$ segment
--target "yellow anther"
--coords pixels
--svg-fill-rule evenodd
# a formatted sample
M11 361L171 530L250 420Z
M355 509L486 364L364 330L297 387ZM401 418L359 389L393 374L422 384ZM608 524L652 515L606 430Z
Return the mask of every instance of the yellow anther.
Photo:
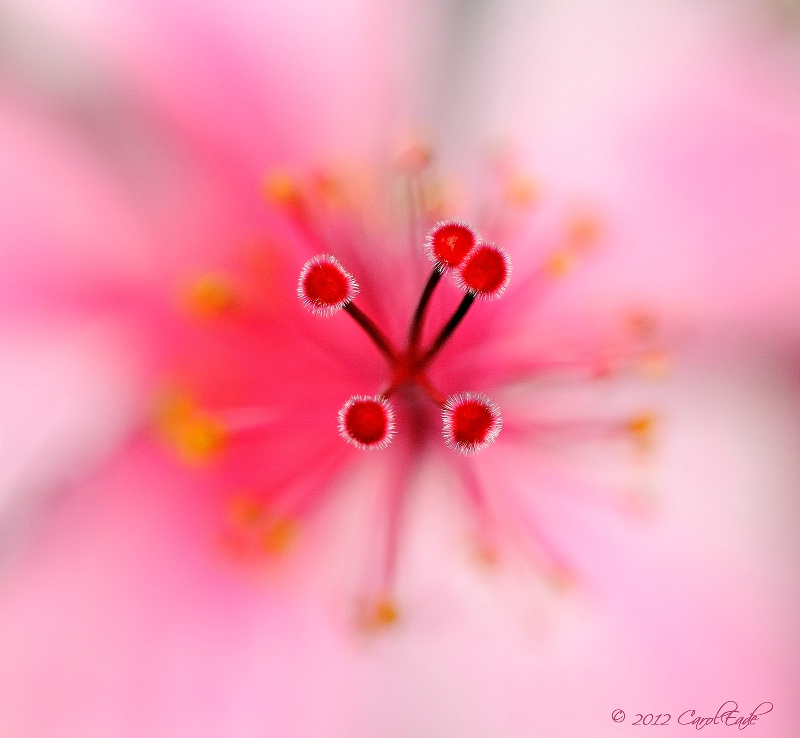
M160 433L169 444L173 446L182 459L190 463L201 463L209 460L221 451L227 439L226 429L220 422L199 410L191 397L184 392L171 392L163 398L156 410L156 420Z
M278 555L286 552L296 538L297 528L296 522L290 519L284 518L280 518L270 522L265 528L261 537L261 546L264 551L271 554Z
M529 208L536 204L539 198L540 191L538 185L531 179L521 174L511 175L506 183L505 191L505 196L510 203L521 208Z
M602 224L599 218L589 213L586 212L573 215L569 220L567 224L567 240L571 247L580 251L590 248L598 239L602 231Z
M672 368L672 363L670 355L666 351L655 350L644 354L641 360L640 365L641 372L648 378L653 379L662 379L668 375Z
M545 262L545 267L548 273L554 277L562 277L569 273L575 267L575 254L566 249L561 249L552 253Z
M167 438L172 439L176 433L179 426L196 411L196 405L188 394L177 391L172 391L165 394L160 400L156 408L156 419L159 430Z
M625 424L625 429L633 438L639 447L643 450L649 449L651 445L656 421L655 416L651 413L643 413L630 418Z
M649 312L636 310L631 312L628 316L628 320L631 331L634 333L635 337L641 340L645 340L653 338L658 330L658 321L655 315Z
M316 190L327 205L336 210L343 210L348 204L348 200L342 180L330 172L323 171L314 176L313 184Z
M186 305L192 314L205 318L219 316L234 307L236 300L233 289L223 278L212 275L206 275L199 278L187 288L185 299Z
M246 527L250 527L257 523L263 516L264 509L261 503L246 495L238 495L229 502L228 509L228 515L231 522L237 526Z
M281 170L277 170L266 175L263 180L262 191L267 201L275 205L290 206L298 204L302 197L301 191L296 180L287 172Z
M190 463L203 463L208 461L219 454L224 447L227 439L227 433L225 427L212 417L201 413L193 413L177 425L173 439L179 455L186 461Z
M367 607L364 619L364 626L369 629L383 629L394 625L399 619L399 611L395 602L391 599L387 597L382 597Z
M499 559L499 555L497 549L489 543L484 541L475 541L472 547L472 555L476 563L480 566L490 568L497 566Z

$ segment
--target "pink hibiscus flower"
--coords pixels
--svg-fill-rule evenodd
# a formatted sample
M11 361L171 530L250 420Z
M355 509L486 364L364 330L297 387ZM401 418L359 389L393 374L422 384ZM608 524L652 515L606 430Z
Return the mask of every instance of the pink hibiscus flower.
M662 362L646 313L620 312L646 298L703 319L702 329L733 319L753 333L773 326L793 299L796 221L784 188L798 181L796 110L770 70L753 71L753 50L665 5L585 15L569 2L534 25L508 8L483 20L505 41L483 73L505 81L473 117L453 98L437 152L464 185L474 117L483 137L508 118L552 189L532 212L522 207L536 192L510 159L497 159L467 197L435 180L412 149L400 178L370 148L389 148L375 121L389 120L382 53L400 40L388 14L350 5L248 11L170 5L93 7L55 18L59 29L15 36L5 63L2 152L8 173L2 204L10 247L3 255L10 363L4 391L16 422L5 503L12 532L30 545L10 561L3 601L2 730L12 735L431 735L618 734L612 710L653 713L710 712L732 697L745 712L772 700L771 729L790 735L792 662L785 659L798 596L787 576L794 562L779 496L797 478L780 457L796 429L782 375L743 343L726 352L724 369L700 356L667 393L675 418L657 475L669 514L647 525L579 501L616 502L617 472L606 459L617 438L645 439L649 424L630 385L596 378L629 366L659 368ZM593 228L557 209L580 182L608 204L602 254L586 254ZM350 612L353 592L362 593L365 624L402 623L372 656L353 652ZM550 597L546 574L563 574L569 561L594 605ZM471 547L485 563L499 557L492 596L459 557ZM550 93L540 102L521 95L532 72L559 63ZM370 170L321 166L332 147L379 159ZM478 233L453 225L430 233L428 248L444 274L424 258L424 233L440 218L466 218ZM75 482L120 437L126 450L103 472ZM765 462L775 473L764 509L751 506ZM512 29L540 30L538 66ZM496 241L512 261L476 268ZM68 485L59 507L42 509L43 490ZM594 467L589 479L566 482L556 454L566 452L570 475ZM482 40L463 24L455 46L477 51ZM267 179L268 208L258 190L264 172L287 162L291 170ZM520 550L539 568L529 581L513 556ZM567 280L554 279L585 258L595 267ZM151 441L154 403L161 435L176 455ZM53 51L32 55L28 39L50 38ZM544 378L578 378L578 396ZM445 229L468 241L459 259ZM749 174L744 182L728 176L733 161ZM495 301L472 300L507 285ZM786 428L765 442L759 428ZM633 17L647 33L628 32ZM308 315L302 300L328 317ZM785 547L768 556L767 540Z

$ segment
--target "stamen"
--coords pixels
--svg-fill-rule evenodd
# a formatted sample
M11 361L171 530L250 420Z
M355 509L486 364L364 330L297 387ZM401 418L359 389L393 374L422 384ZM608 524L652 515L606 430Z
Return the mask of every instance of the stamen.
M385 448L393 439L395 432L394 412L390 402L381 396L371 397L357 395L350 398L338 413L339 433L344 439L358 448L372 450Z
M511 204L519 208L529 208L536 204L540 195L540 190L538 184L531 178L521 173L517 173L510 176L505 184L505 198Z
M236 295L231 285L222 277L214 275L205 275L196 279L186 290L184 297L186 306L192 315L202 318L208 318L217 317L230 311L236 304Z
M165 396L157 410L157 421L159 429L165 439L174 449L182 460L190 464L201 464L206 463L217 457L225 448L229 439L229 430L223 422L198 408L192 398L183 393L178 392Z
M473 228L463 222L455 221L443 221L435 225L428 234L425 243L426 254L439 268L444 270L457 267L463 262L467 255L472 251L479 239Z
M647 451L651 446L656 424L656 419L653 413L642 413L642 414L632 417L624 424L624 429L630 434L640 451Z
M286 553L297 537L297 523L293 520L286 518L278 518L270 522L261 533L260 540L260 546L265 553L277 556Z
M298 296L306 308L319 315L329 316L348 305L358 293L359 289L355 279L344 268L335 257L327 254L322 254L314 257L306 263L301 271L298 286Z
M489 243L482 243L466 256L459 269L457 283L460 289L469 291L485 299L494 299L500 297L507 287L511 273L511 261L506 251L500 247Z
M179 455L186 461L193 464L205 463L219 454L226 445L227 437L227 429L220 423L210 416L200 413L195 413L181 421L175 429L174 442Z
M477 453L493 443L499 434L502 427L502 419L499 407L485 395L479 393L465 392L449 396L442 409L443 433L447 445L467 455Z
M359 617L359 622L362 628L366 631L376 631L386 629L394 625L398 622L400 615L398 607L395 601L389 595L384 595L373 601L368 601L363 603Z
M264 178L262 185L262 192L267 201L276 205L288 207L297 207L302 201L302 194L295 178L288 172L281 170L276 170L267 174Z

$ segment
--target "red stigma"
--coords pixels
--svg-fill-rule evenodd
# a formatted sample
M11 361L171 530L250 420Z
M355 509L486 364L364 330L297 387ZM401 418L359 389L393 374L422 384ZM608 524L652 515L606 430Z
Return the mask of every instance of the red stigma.
M465 454L475 453L485 448L495 440L503 426L499 408L485 395L474 393L459 393L448 398L442 411L443 421L443 433L447 444Z
M494 244L484 243L475 248L465 259L459 270L459 286L463 289L473 292L479 296L490 299L500 296L506 288L510 277L511 263L506 251Z
M394 414L390 404L384 398L376 397L354 396L348 400L339 412L339 432L344 439L359 448L366 449L381 449L386 447L392 440L394 433Z
M353 278L333 256L323 254L315 257L305 264L301 272L298 287L298 295L304 305L314 312L325 315L329 315L339 310L351 301L358 291L358 286Z
M474 230L469 226L463 223L455 221L439 222L428 234L426 241L426 251L430 259L443 268L451 268L459 266L474 247L478 239Z

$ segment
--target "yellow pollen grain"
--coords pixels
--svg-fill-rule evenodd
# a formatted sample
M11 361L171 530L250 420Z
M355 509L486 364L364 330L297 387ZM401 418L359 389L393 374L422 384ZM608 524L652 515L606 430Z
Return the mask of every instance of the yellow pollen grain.
M194 413L177 424L173 439L177 450L182 459L190 463L204 463L216 456L223 450L227 440L227 433L225 427L219 422L210 416L200 413Z
M278 205L288 206L297 204L301 199L301 192L296 180L287 172L281 170L277 170L268 174L263 178L262 192L267 201L273 204Z
M196 411L196 405L188 394L178 391L173 391L165 394L158 404L156 410L156 421L159 429L165 437L172 439L176 433L179 426Z
M497 566L499 562L499 555L497 549L487 542L476 541L472 547L472 557L476 564L482 567L489 568L493 568Z
M286 552L296 538L297 530L297 525L295 521L285 518L281 518L270 522L263 532L261 539L261 546L264 551L273 555L279 555Z
M510 203L521 208L530 208L538 202L540 193L539 187L533 180L526 176L518 174L509 177L505 189L505 196Z
M652 339L658 331L658 321L655 315L646 311L640 310L631 312L628 316L628 320L630 328L634 335L641 340Z
M261 503L246 495L238 495L229 502L228 509L228 516L231 522L235 525L243 527L250 527L257 523L263 515L264 509Z
M602 224L599 218L589 213L581 213L572 216L567 223L567 236L569 244L574 248L580 250L585 250L594 245L599 238L602 232Z
M640 368L643 375L650 379L662 379L669 375L672 368L672 363L670 355L666 351L655 350L644 354L640 362Z
M575 255L566 249L561 249L552 253L545 262L545 267L548 273L554 277L561 277L565 276L572 271L575 265Z
M201 318L216 317L230 311L236 305L236 299L233 289L224 279L213 275L204 275L196 280L186 289L185 303L190 313Z
M395 602L388 598L380 598L372 605L366 615L365 627L372 629L383 629L395 625L399 619L399 611Z
M315 177L314 182L315 189L326 204L332 209L341 211L346 209L348 205L348 199L342 181L333 174L329 172L321 172Z
M648 450L651 446L656 421L655 416L651 413L642 413L631 418L626 422L625 427L626 431L631 435L641 450Z

